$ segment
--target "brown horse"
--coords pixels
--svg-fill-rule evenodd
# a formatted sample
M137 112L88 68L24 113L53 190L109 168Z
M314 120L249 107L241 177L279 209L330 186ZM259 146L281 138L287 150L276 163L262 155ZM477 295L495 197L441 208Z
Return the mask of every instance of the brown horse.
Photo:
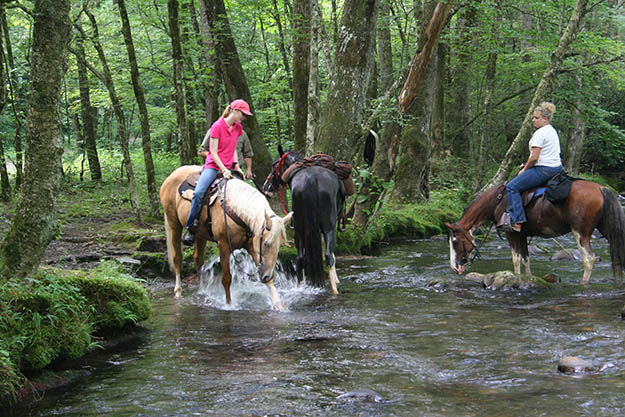
M543 195L533 200L525 207L527 222L523 224L521 232L507 232L506 236L511 248L514 272L520 274L520 263L524 264L526 275L531 275L527 240L527 236L554 237L573 232L583 260L584 270L581 284L588 285L595 259L590 243L590 237L596 227L609 242L613 274L621 276L625 263L625 216L616 196L612 191L596 183L583 180L573 181L568 199L563 203L555 205L549 202ZM477 197L466 209L458 222L447 225L450 230L450 258L451 268L459 274L463 273L470 253L476 246L473 234L480 226L490 221L494 222L502 216L507 207L504 184L489 189Z
M267 285L274 306L279 309L283 308L273 282L275 267L280 246L286 241L286 233L285 224L290 220L292 213L281 219L275 214L262 194L244 181L233 179L227 181L218 200L225 198L226 205L240 218L247 227L238 224L224 209L220 201L216 201L210 208L212 234L218 246L222 271L222 284L225 290L227 304L231 302L230 287L232 278L229 265L231 250L245 248L256 263L261 281ZM174 171L163 183L160 190L160 198L164 213L167 242L167 251L170 268L176 276L175 297L181 296L181 271L182 257L181 236L190 208L190 202L179 195L178 188L190 174L201 170L201 166L182 166ZM208 212L205 204L201 210L200 223L196 237L193 256L197 275L204 262L204 252L209 235L206 225Z

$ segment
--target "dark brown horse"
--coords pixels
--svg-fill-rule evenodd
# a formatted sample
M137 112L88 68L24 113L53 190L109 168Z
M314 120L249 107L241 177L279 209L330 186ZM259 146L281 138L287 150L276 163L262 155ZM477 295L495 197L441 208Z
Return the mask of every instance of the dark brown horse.
M554 237L573 232L583 260L584 270L581 284L588 285L595 259L590 243L590 237L596 227L609 242L613 274L621 277L625 262L625 216L616 196L612 191L596 183L583 180L573 181L568 199L563 203L555 205L549 202L543 195L533 200L525 207L527 222L523 224L521 232L507 232L506 236L511 248L514 272L520 275L521 261L524 265L526 275L531 275L527 240L527 236ZM459 274L463 273L470 253L476 246L473 234L479 227L488 222L494 222L502 216L507 207L504 184L489 189L477 197L465 210L459 221L453 224L446 223L450 230L450 258L451 268Z
M227 205L247 226L247 230L225 214L222 205L216 202L209 208L212 221L212 233L218 245L222 270L222 284L225 291L227 304L231 302L230 288L231 280L229 261L231 250L245 248L252 257L258 268L259 277L267 286L274 305L278 310L283 308L273 282L275 267L280 246L286 241L286 233L285 224L290 221L292 213L281 219L272 211L264 195L245 182L237 179L231 179L225 186L226 191L221 194ZM198 166L182 166L174 171L163 183L160 190L160 198L164 213L169 265L176 277L175 297L181 296L181 270L182 258L181 235L190 207L190 202L179 195L178 188L189 175L202 169ZM205 204L201 209L200 222L194 247L194 262L198 275L204 262L204 251L209 235L206 225L208 211Z

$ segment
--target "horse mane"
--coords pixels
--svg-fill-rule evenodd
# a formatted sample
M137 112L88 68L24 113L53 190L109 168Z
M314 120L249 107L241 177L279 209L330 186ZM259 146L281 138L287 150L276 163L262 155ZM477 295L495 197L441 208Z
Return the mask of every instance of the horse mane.
M503 191L505 184L499 184L488 189L474 198L465 209L461 217L464 217L466 213L472 209L475 204L482 203L484 200L488 202L492 203L492 205L485 206L489 208L492 212L500 201L500 200L491 198L493 194L497 194Z
M255 236L261 236L265 224L265 211L271 216L276 214L271 208L265 196L253 187L244 181L236 179L228 181L225 188L227 203L233 210L249 227ZM282 226L282 222L272 222L274 226L278 223ZM286 233L284 226L279 231Z

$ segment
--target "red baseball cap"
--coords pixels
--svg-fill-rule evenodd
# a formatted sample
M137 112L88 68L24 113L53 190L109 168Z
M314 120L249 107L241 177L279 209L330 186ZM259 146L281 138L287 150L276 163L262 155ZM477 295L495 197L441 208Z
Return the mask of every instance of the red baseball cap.
M230 108L234 110L238 110L249 116L253 116L254 115L250 112L250 108L247 102L241 99L237 99L230 103Z

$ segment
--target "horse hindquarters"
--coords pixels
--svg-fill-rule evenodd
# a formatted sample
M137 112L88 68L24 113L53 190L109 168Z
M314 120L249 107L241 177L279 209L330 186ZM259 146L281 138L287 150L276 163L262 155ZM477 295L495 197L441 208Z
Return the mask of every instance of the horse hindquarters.
M318 217L318 184L316 178L309 176L303 183L293 184L292 193L292 199L296 239L296 243L298 254L296 266L297 266L298 279L301 279L302 267L307 280L313 285L319 287L323 286L324 282L324 277L320 227Z

